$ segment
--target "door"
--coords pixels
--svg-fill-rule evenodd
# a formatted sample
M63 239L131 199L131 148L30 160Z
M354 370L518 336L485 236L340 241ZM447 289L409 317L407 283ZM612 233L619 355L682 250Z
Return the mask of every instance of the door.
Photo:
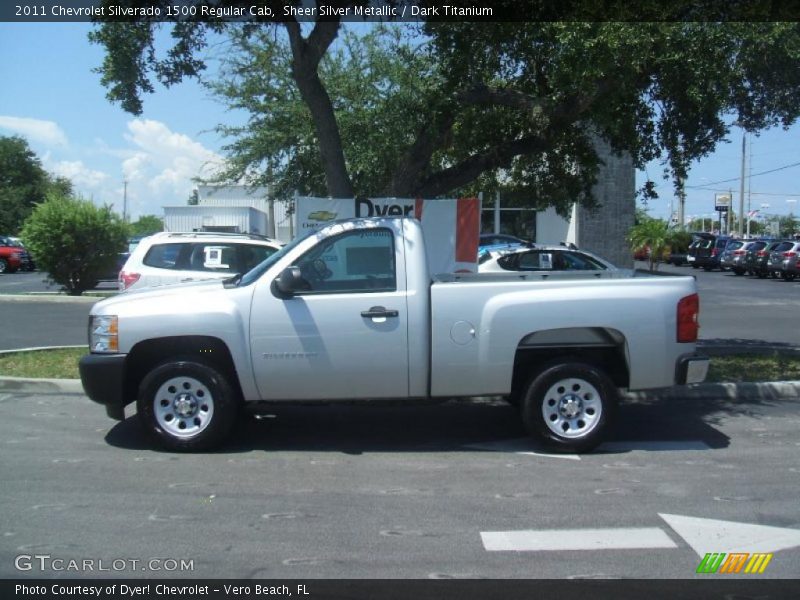
M313 247L294 263L303 276L305 288L288 298L278 298L267 281L259 281L254 296L250 324L252 359L257 385L262 399L273 400L303 399L322 400L380 398L399 398L408 396L408 344L406 294L403 246L390 229L372 228L368 230L353 230L325 240Z

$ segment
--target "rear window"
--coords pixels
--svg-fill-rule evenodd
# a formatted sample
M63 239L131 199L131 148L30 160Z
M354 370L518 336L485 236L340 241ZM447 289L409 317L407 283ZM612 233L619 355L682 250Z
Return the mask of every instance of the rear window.
M778 252L788 251L788 250L792 248L793 244L792 242L782 242L782 243L775 247L773 251Z
M744 242L740 241L730 241L726 247L726 250L735 250L741 248L744 244Z

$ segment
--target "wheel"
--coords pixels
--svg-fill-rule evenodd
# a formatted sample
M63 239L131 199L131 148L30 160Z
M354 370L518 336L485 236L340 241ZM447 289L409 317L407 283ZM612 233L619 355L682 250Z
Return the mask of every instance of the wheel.
M765 272L761 271L757 271L756 274L759 279L763 279L767 277L767 275Z
M694 269L698 269L699 267L699 266L693 263L692 263L691 267Z
M211 366L195 362L178 360L161 364L151 371L142 381L137 401L137 414L144 429L155 441L167 449L181 451L195 451L211 449L220 444L230 432L236 420L240 402L237 394L224 375Z
M745 273L746 272L742 269L734 269L733 271L736 276L743 276Z
M711 272L713 269L713 267L711 266L704 266L703 269L707 272Z
M4 259L0 259L0 273L3 273L8 272L8 264L6 260Z
M794 280L795 278L795 274L786 272L782 272L782 277L785 281L790 282Z
M522 397L522 419L530 434L542 441L553 450L561 452L588 452L603 442L615 418L618 397L616 388L608 376L597 367L579 362L559 362L545 367L529 380Z

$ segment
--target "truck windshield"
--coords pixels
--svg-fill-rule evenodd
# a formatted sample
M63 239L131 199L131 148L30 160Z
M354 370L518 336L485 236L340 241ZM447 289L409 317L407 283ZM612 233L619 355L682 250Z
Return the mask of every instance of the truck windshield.
M240 287L249 285L259 279L263 273L264 273L280 260L295 247L309 236L317 233L316 230L311 229L302 235L297 237L277 252L271 255L242 276L237 285Z

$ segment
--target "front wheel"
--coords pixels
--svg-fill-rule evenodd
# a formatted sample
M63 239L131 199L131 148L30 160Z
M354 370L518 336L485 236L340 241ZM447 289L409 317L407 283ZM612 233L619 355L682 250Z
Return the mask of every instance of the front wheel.
M212 367L191 361L175 361L163 363L151 371L142 381L137 402L137 413L143 428L155 441L167 449L181 451L196 451L212 449L220 444L230 432L235 422L238 411L239 397L225 376Z
M615 418L618 396L616 387L607 375L595 366L578 362L564 362L546 367L530 379L522 397L522 416L525 425L530 434L542 441L553 450L561 452L588 452L604 441Z

